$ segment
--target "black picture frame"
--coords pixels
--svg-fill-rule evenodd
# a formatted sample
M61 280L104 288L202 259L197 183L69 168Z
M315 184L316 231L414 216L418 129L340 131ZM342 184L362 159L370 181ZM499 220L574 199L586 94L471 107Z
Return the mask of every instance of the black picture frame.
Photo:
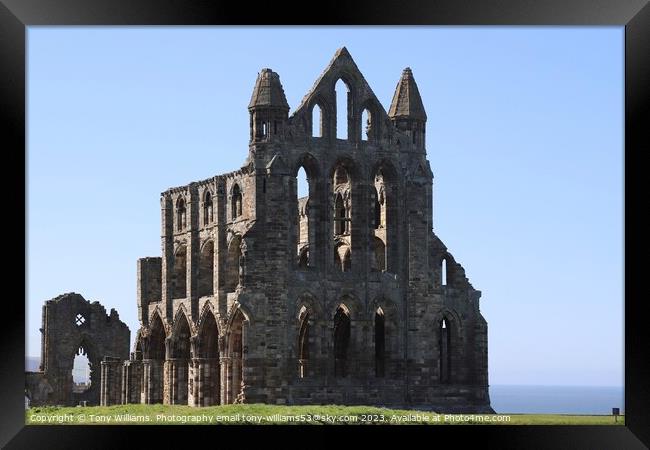
M542 2L533 0L433 1L427 4L379 0L326 4L266 3L256 6L243 2L151 0L0 0L0 109L8 195L5 199L5 217L12 218L8 242L21 235L26 245L26 215L20 216L17 211L26 209L25 156L26 149L25 116L26 27L33 25L412 25L616 25L625 27L625 230L625 426L523 426L407 427L405 436L403 427L351 427L356 432L378 439L397 432L409 442L440 442L442 438L452 439L455 445L462 445L469 439L478 439L482 446L501 448L644 448L650 444L650 346L643 306L645 300L641 290L645 267L640 262L646 246L644 211L647 200L634 201L635 196L643 196L641 155L650 149L648 106L650 79L650 7L647 0L555 0ZM241 441L244 431L241 427L194 427L191 434L172 427L116 426L25 426L24 401L25 310L15 296L6 296L4 302L19 305L11 320L4 320L1 328L0 353L2 360L0 367L0 445L12 448L116 448L137 446L133 433L144 434L137 439L164 439L166 447L187 443L189 437L205 442L216 434ZM295 427L263 427L264 439L273 439L276 434L300 444ZM345 427L314 427L311 431L331 438L331 432L341 433ZM11 258L16 271L20 266L20 255ZM26 276L23 263L22 279L23 296ZM620 239L620 236L603 236L602 239Z

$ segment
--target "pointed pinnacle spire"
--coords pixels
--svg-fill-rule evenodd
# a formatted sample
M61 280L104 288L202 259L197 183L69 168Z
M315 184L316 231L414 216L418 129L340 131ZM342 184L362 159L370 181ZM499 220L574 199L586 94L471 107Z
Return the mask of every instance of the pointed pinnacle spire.
M426 121L427 117L424 108L417 85L414 78L410 67L406 67L403 71L395 91L388 114L390 118L396 118L401 117L421 120Z
M350 53L349 52L345 46L343 46L337 50L334 56L336 57L340 56L344 56L351 57Z
M284 108L289 109L285 94L278 75L270 69L264 67L258 75L248 108L248 109L262 106L271 107Z

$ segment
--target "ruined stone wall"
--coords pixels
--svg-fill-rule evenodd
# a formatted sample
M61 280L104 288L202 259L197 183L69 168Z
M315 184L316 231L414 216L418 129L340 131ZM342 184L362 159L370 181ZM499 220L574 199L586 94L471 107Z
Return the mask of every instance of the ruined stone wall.
M130 332L128 328L119 318L117 311L113 308L108 315L105 308L97 301L91 303L77 293L67 293L45 302L43 310L41 371L52 389L47 399L47 404L64 405L75 405L84 400L90 405L96 405L100 403L101 360L107 355L121 359L129 358ZM74 358L81 348L89 358L91 387L83 393L72 392L73 382L72 373Z

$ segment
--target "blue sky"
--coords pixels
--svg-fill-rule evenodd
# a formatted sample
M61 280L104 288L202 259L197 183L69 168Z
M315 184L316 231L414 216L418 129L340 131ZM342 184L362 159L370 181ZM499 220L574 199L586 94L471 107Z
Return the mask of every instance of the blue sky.
M27 260L27 355L40 355L41 308L44 301L71 290L119 311L134 337L138 326L136 304L136 261L140 257L161 255L159 194L168 188L240 168L246 157L249 132L247 106L258 71L267 66L279 73L292 112L340 46L346 46L386 110L403 68L411 66L427 112L427 153L434 175L434 229L465 269L472 284L483 292L480 309L488 321L490 384L623 385L623 211L624 29L620 27L432 27L316 28L28 27Z

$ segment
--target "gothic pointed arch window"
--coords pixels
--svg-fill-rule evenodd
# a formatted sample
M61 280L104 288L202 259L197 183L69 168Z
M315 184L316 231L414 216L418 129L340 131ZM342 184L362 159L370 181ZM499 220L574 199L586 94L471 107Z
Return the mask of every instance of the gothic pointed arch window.
M303 305L299 313L299 323L298 348L299 370L299 378L306 378L306 369L308 361L310 357L310 344L309 340L310 328L310 315L306 307Z
M365 108L362 113L361 118L361 141L367 141L372 140L372 115L369 109Z
M311 137L324 137L324 120L323 109L319 103L315 103L312 109L312 121L311 119L312 124Z
M204 296L212 296L214 292L213 282L214 284L214 243L211 239L203 244L200 254L199 262L198 281L199 297Z
M174 361L170 368L172 375L171 379L173 384L171 392L173 393L170 399L172 404L183 404L187 405L189 391L188 386L190 351L190 341L191 333L189 324L185 314L181 312L175 319L171 341L171 357Z
M351 95L350 97L351 90L349 84L342 79L339 79L335 85L337 117L336 135L337 139L342 139L346 140L349 138L348 134L350 121Z
M296 177L296 199L297 217L295 222L296 226L296 249L298 257L298 267L305 270L310 264L309 257L310 235L314 231L310 230L310 221L314 222L309 207L310 185L305 168L301 164Z
M143 391L147 398L148 403L162 403L163 399L163 388L162 384L163 376L163 365L166 358L166 348L165 344L166 336L166 332L161 318L158 314L154 314L150 326L150 330L148 340L148 346L144 348L146 353L144 359L149 359L150 374L150 378L145 378L144 381Z
M397 192L397 174L390 162L383 162L375 169L370 190L369 220L372 229L371 234L374 238L370 256L370 265L373 270L393 272L396 270L395 264L397 256L398 232L397 228L398 224L396 204Z
M201 322L198 334L198 356L203 360L199 365L198 369L202 372L200 376L204 380L200 387L201 391L199 396L200 406L220 405L220 391L221 385L220 372L219 329L214 314L208 310Z
M243 199L241 189L238 184L234 184L232 191L232 205L231 214L233 220L237 218L242 215L242 203Z
M187 273L187 247L183 244L176 249L174 254L172 278L172 298L185 298L187 295L186 289L187 285L186 281Z
M230 391L226 393L228 403L235 403L241 401L241 396L242 390L245 380L244 353L246 352L244 330L244 326L245 318L240 309L237 309L230 324L228 344L228 355L230 358L230 364L227 368L227 379L231 380Z
M444 316L439 325L439 365L440 379L441 383L451 383L452 367L452 361L451 354L452 348L451 343L452 337L451 339L450 321Z
M213 205L212 196L209 190L206 190L203 201L203 219L204 225L207 225L213 222Z
M242 241L240 235L235 235L230 242L228 246L228 250L226 262L225 279L225 288L226 292L234 292L242 282L243 269L242 264Z
M447 259L443 257L441 264L441 285L446 287L447 283Z
M185 201L181 196L176 203L176 225L177 231L183 231L186 227L186 206Z

